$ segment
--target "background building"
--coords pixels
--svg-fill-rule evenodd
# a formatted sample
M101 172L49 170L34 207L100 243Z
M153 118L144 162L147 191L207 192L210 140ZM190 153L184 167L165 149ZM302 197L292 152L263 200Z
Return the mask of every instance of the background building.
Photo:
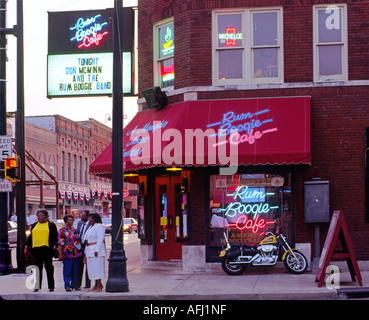
M58 183L58 199L56 199L56 187L52 185L43 185L43 198L45 208L50 212L53 219L60 218L66 214L73 214L77 219L84 210L98 213L102 216L109 216L111 205L111 180L94 176L89 174L89 167L91 163L111 141L111 128L93 119L76 122L59 115L37 116L26 117L26 150L31 153L50 174L54 175ZM40 201L40 186L27 184L26 197L28 214L36 210L42 205ZM136 196L130 196L125 200L126 216L136 216ZM26 179L30 181L37 181L36 177L30 170L26 170ZM125 183L124 187L134 195L137 185ZM51 181L49 177L39 168L35 169L45 181ZM56 203L59 207L59 217L57 217Z

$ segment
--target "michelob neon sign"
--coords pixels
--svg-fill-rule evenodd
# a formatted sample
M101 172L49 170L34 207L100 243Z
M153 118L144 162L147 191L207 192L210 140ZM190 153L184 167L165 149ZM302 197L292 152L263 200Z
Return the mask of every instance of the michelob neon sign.
M78 48L86 47L87 48L93 45L99 46L104 37L108 34L108 31L104 31L108 24L108 21L102 22L98 22L99 18L101 18L101 14L98 14L95 16L87 19L79 18L74 26L69 29L75 32L75 36L69 40L71 41L75 41L79 43Z
M226 32L224 33L219 33L218 36L219 40L225 40L226 42L226 46L236 46L236 41L238 40L242 40L242 33L237 33L235 28L231 27L233 28L226 28Z

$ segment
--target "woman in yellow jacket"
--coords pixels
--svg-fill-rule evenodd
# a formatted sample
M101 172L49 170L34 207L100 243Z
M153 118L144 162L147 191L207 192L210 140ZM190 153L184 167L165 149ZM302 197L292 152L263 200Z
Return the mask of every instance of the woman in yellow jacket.
M41 290L43 265L45 265L46 273L47 273L48 287L50 292L54 291L55 286L54 275L54 268L52 262L53 257L57 254L58 235L56 225L52 222L48 221L49 216L47 211L41 208L37 213L38 222L37 222L31 226L31 233L27 240L24 254L27 255L32 254L35 259L35 264L38 268L39 272L39 287L35 287L35 292Z

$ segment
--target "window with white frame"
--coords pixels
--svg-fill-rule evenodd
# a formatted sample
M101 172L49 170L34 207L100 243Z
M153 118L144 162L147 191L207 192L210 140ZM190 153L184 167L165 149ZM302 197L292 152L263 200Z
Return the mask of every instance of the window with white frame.
M313 39L314 43L314 81L327 81L348 80L347 51L347 11L346 4L327 4L325 5L317 5L313 7L313 19L314 35Z
M276 83L283 82L283 9L279 8L272 8L232 10L217 10L213 12L213 85L238 85L254 83Z
M169 19L155 25L154 30L154 84L163 88L174 87L175 70L174 67L174 23L173 19Z

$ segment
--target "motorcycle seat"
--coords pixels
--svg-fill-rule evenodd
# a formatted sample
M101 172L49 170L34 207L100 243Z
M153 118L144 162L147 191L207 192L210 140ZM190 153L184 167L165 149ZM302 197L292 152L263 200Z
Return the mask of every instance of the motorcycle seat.
M258 246L256 245L250 245L238 243L232 243L232 246L235 246L240 247L244 249L254 249Z

